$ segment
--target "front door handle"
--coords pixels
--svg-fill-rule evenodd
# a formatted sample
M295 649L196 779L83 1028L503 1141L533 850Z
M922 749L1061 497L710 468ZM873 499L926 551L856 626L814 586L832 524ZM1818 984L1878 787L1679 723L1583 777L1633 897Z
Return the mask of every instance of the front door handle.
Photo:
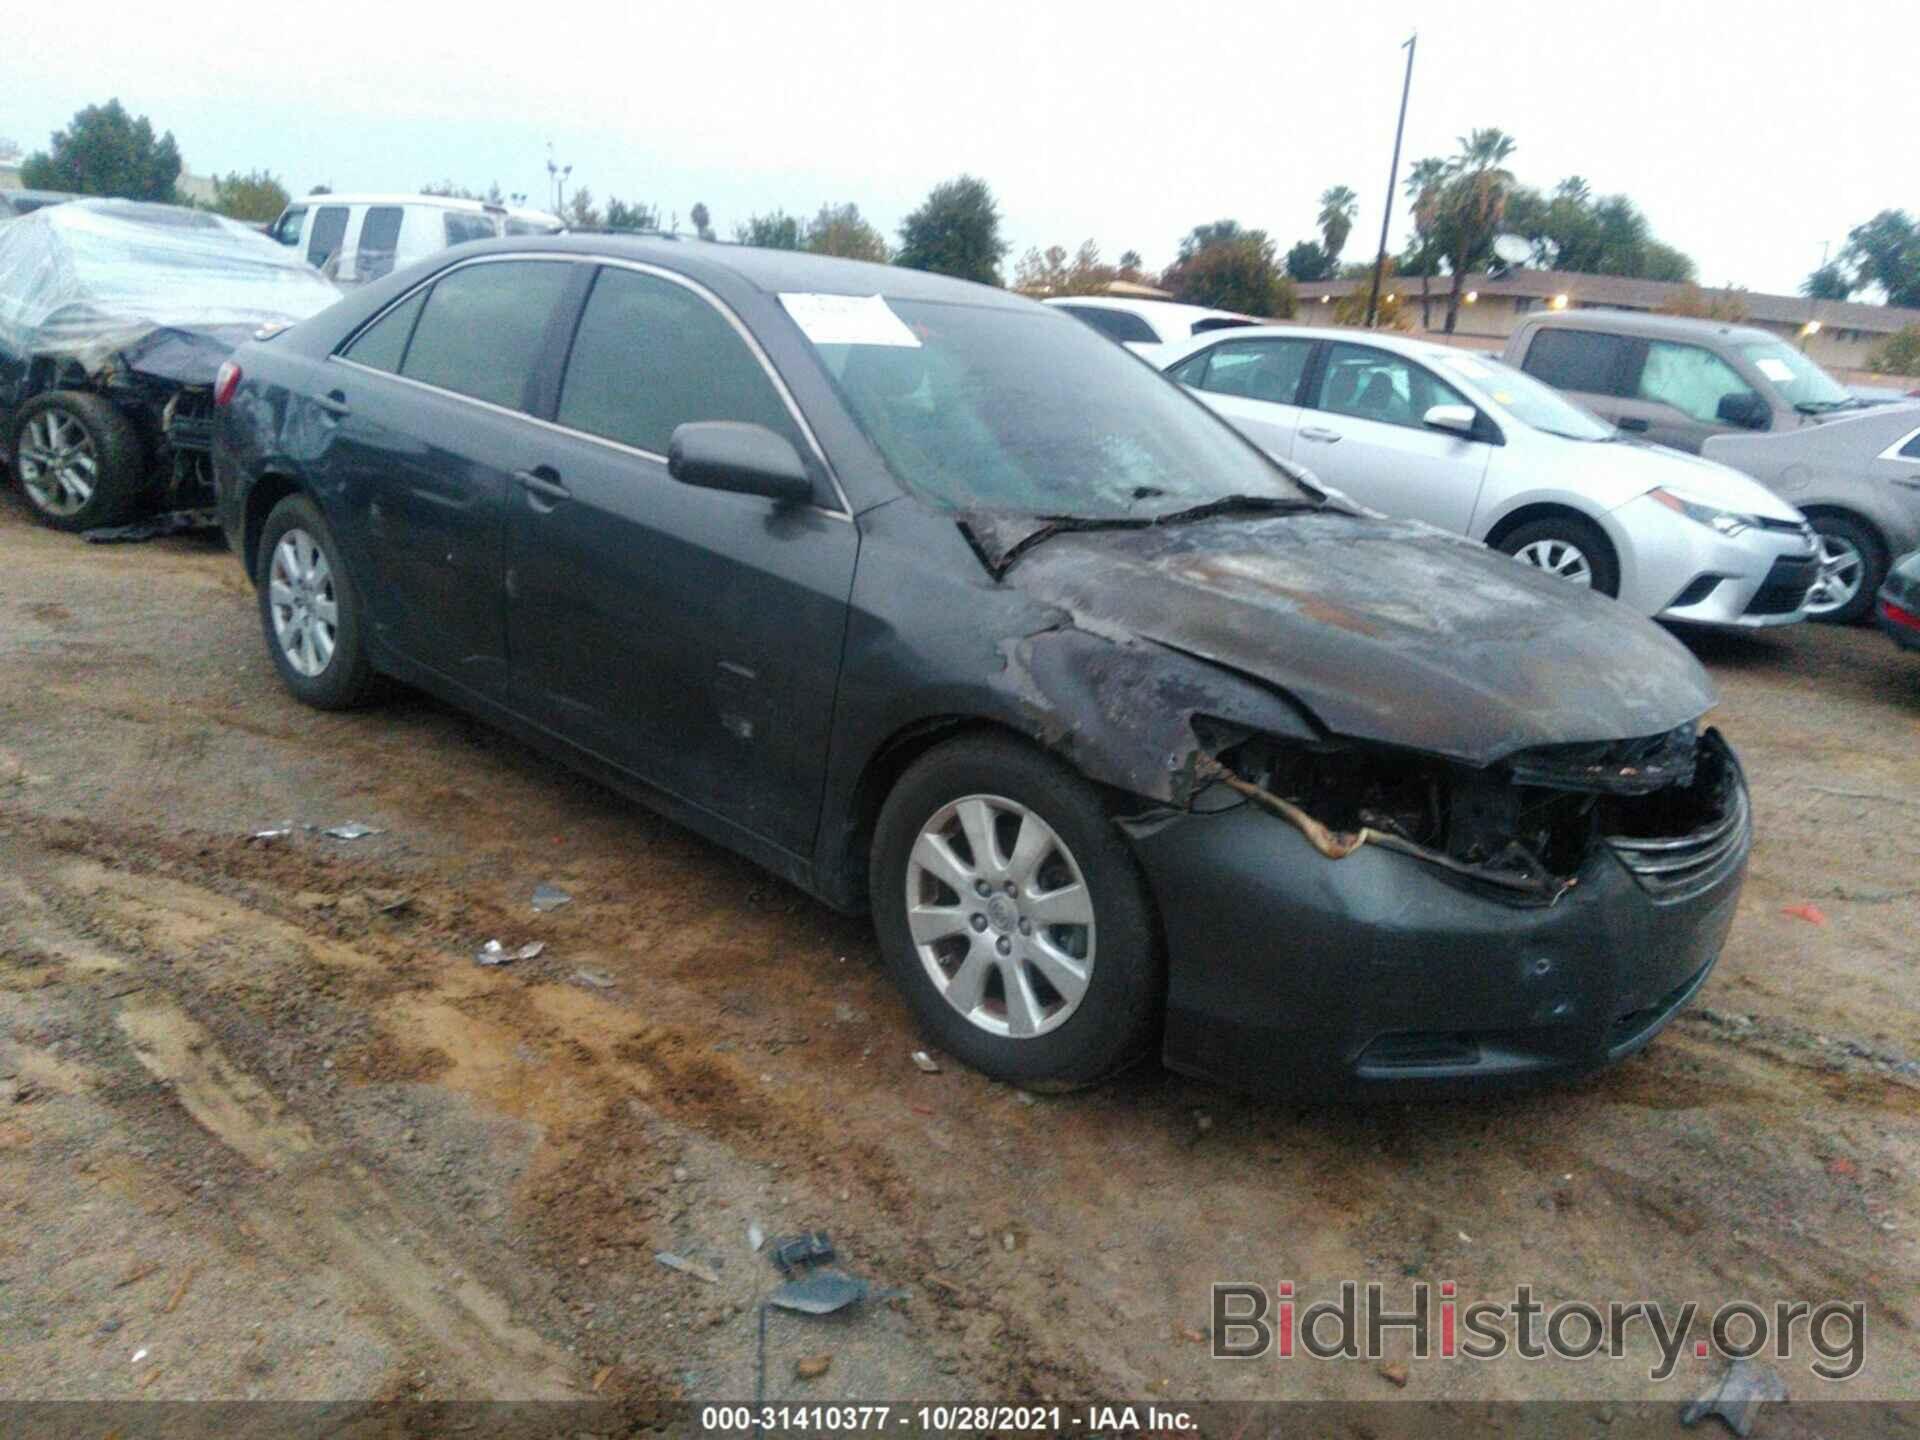
M516 472L514 477L517 483L532 497L537 497L551 505L563 502L571 498L571 492L561 481L557 471L548 466L541 466L534 469Z
M1337 443L1342 437L1340 433L1320 427L1306 427L1299 430L1300 437L1306 440L1329 444Z
M1637 433L1646 433L1650 428L1650 421L1641 417L1629 417L1621 417L1618 423L1618 428L1622 430Z
M315 404L324 411L335 418L343 418L350 414L351 410L343 391L337 389L315 399Z

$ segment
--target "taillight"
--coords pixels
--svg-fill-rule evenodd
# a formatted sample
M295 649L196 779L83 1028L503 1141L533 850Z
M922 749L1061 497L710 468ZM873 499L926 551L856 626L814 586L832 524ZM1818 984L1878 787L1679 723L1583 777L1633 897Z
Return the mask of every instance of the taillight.
M219 407L227 405L231 400L242 378L241 368L235 360L229 359L222 364L216 376L213 394L214 406Z
M1890 600L1881 600L1880 605L1881 616L1890 624L1915 631L1920 631L1920 616Z

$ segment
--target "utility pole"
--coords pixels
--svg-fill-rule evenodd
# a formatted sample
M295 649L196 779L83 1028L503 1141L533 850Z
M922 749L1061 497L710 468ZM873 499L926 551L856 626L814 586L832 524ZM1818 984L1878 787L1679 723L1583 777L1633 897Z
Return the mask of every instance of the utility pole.
M1407 62L1384 207L1380 242L1372 277L1370 294L1365 317L1366 328L1375 326L1387 248L1394 193L1397 186L1397 175L1417 42L1417 31L1402 45L1407 51Z

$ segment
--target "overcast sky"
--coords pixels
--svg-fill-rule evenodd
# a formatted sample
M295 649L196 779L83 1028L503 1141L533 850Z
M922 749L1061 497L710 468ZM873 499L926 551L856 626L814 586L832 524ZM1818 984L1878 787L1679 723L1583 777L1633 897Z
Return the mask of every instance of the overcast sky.
M1638 202L1659 236L1695 257L1705 282L1790 292L1849 227L1890 206L1920 211L1910 59L1920 48L1920 7L1897 2L1508 4L1070 3L636 3L322 3L171 7L108 1L77 13L62 6L15 6L0 55L0 132L35 150L82 105L115 96L176 136L194 174L270 168L292 189L414 190L435 179L546 196L547 141L601 201L611 194L681 214L704 200L723 235L750 212L851 200L890 234L934 182L968 170L992 185L1015 250L1094 237L1110 260L1131 246L1158 268L1193 225L1228 216L1267 229L1282 247L1311 234L1320 191L1343 182L1363 196L1347 259L1370 255L1376 242L1408 32L1421 31L1403 161L1449 150L1473 126L1498 126L1517 138L1517 177L1546 187L1571 172Z

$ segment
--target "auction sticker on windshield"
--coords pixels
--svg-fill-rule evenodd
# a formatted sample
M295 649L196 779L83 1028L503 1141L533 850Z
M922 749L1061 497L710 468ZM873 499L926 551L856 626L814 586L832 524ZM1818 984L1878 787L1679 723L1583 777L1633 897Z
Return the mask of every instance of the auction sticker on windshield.
M1777 358L1763 357L1754 361L1758 368L1770 379L1780 383L1789 383L1795 378L1790 366Z
M780 301L807 338L816 345L860 345L919 348L921 342L879 294L867 297L812 293L780 293Z

